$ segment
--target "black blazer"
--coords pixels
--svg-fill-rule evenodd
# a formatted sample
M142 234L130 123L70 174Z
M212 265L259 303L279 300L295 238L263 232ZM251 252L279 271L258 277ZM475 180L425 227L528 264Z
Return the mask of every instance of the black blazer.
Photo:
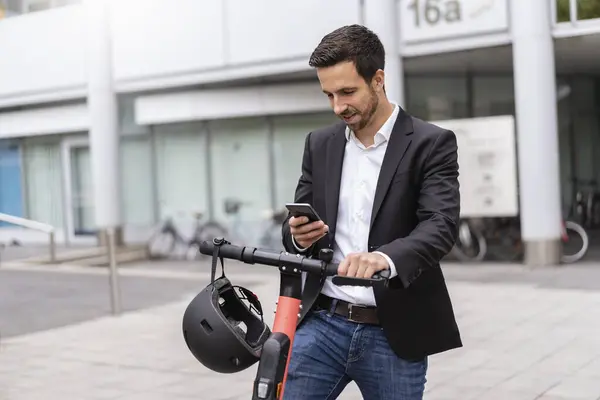
M391 347L399 357L411 360L420 360L426 356L463 346L440 264L440 260L449 253L456 240L460 205L456 138L454 133L411 116L400 108L384 158L376 188L368 243L370 251L378 250L388 255L394 261L398 276L390 280L387 288L374 288L380 322ZM329 227L331 232L308 249L312 256L317 256L320 249L333 247L337 216L342 166L346 143L345 124L341 122L309 133L306 138L302 164L302 173L296 189L295 202L310 203ZM311 308L324 282L318 277L308 275L302 299L302 319ZM299 253L293 246L287 218L282 227L284 248L291 253Z

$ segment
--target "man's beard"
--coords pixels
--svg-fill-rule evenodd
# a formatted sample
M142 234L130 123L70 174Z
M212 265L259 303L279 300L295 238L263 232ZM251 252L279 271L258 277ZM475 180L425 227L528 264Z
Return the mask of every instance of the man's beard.
M379 100L376 94L373 91L366 111L356 112L360 117L360 119L357 123L351 124L346 125L353 131L359 131L363 129L371 122L374 115L378 107ZM344 114L339 117L344 118ZM348 113L344 113L347 115Z

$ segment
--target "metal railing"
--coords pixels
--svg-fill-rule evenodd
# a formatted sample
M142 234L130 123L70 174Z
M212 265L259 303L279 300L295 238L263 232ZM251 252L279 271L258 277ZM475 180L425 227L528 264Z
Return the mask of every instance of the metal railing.
M110 288L110 296L112 313L116 315L120 314L122 309L121 302L119 278L117 268L115 233L114 227L106 230L107 240L107 247L109 263L109 270L110 278L109 282ZM49 239L50 263L56 263L56 231L54 227L48 224L6 214L0 213L0 222L4 222L30 229L40 231L49 235Z
M56 247L55 228L51 225L27 219L6 214L0 213L0 221L6 222L8 223L26 228L43 232L49 235L49 242L50 262L52 263L56 262Z

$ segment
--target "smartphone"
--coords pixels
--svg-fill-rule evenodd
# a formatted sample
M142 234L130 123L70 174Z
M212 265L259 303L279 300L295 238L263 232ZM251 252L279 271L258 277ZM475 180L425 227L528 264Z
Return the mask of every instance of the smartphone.
M311 222L322 220L318 214L310 204L306 203L286 203L286 207L293 217L298 217L303 216L308 217L310 223Z

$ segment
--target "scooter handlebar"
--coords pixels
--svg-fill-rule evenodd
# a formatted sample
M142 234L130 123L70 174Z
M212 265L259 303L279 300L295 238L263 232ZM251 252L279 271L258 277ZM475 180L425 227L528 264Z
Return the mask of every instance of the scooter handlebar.
M389 270L380 271L370 279L346 277L337 275L338 263L328 263L322 260L309 258L300 254L290 254L292 253L260 249L254 247L233 245L227 242L222 238L215 238L212 242L208 241L201 242L199 248L200 253L207 255L213 255L215 247L219 247L219 257L236 260L250 264L260 264L278 267L283 266L289 267L299 271L308 273L328 276L332 276L332 282L337 285L364 286L371 286L376 283L388 279L390 272Z

